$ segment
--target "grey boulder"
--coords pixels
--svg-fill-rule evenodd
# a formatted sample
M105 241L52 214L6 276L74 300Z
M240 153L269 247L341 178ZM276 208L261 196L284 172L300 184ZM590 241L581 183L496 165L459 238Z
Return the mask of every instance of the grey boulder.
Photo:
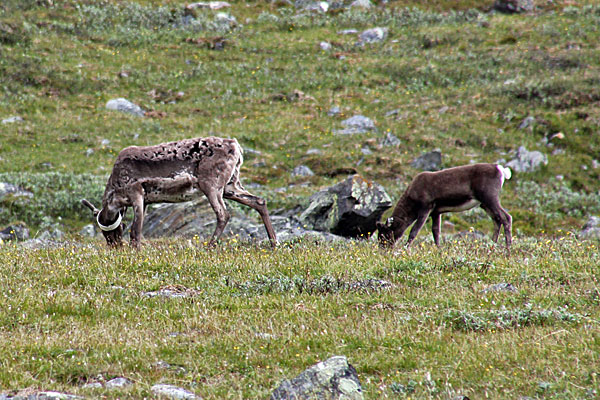
M376 224L380 219L382 215L392 204L391 199L382 186L374 182L365 179L359 175L354 175L341 182L314 194L309 200L309 204L299 217L300 222L308 229L329 232L333 234L349 238L369 237L376 229Z
M345 356L334 356L325 361L320 362L306 370L291 380L284 380L279 387L274 390L270 398L272 400L307 400L311 399L352 400L362 400L363 397L361 385L355 368L349 364Z

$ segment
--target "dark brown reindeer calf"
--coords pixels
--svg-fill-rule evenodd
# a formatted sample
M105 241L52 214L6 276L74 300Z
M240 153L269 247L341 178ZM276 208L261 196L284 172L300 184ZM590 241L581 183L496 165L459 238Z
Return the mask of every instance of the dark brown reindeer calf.
M217 224L210 241L211 245L221 236L230 216L225 206L223 198L233 200L257 210L261 216L271 243L276 246L276 237L268 212L265 200L250 193L243 188L239 178L240 170L243 160L241 147L235 139L225 139L217 137L188 139L151 146L138 147L134 146L125 148L118 155L107 183L102 200L102 206L100 210L83 198L82 203L91 209L109 247L121 244L123 233L122 218L128 207L133 207L134 216L130 232L131 245L138 248L141 244L142 231L145 207L149 203L169 202L173 203L187 201L205 194L216 215Z
M439 246L439 238L442 213L464 211L479 205L493 220L495 227L492 241L497 242L501 226L503 226L507 249L511 247L512 238L511 234L512 218L508 212L501 206L499 198L501 189L505 180L511 177L511 170L496 164L474 164L451 168L435 172L422 172L415 177L398 202L391 216L385 224L377 223L379 244L383 247L392 247L397 240L401 238L405 230L414 222L408 238L407 247L411 244L430 215L432 219L432 231L435 244Z

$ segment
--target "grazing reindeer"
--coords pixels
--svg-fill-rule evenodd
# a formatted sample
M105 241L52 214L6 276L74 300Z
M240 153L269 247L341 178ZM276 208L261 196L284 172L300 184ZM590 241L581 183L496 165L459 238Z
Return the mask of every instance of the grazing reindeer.
M209 243L212 245L221 235L230 217L222 198L233 200L257 210L261 216L271 243L276 246L276 236L268 212L265 200L251 194L244 189L239 178L240 170L243 160L241 148L236 139L225 139L216 137L190 139L150 146L140 147L134 146L123 149L118 155L107 183L102 200L102 206L100 210L83 198L82 203L91 209L102 232L109 246L120 245L123 234L122 218L128 207L133 207L134 215L130 233L131 246L140 247L145 208L147 204L161 202L181 202L190 200L204 194L213 208L217 218L217 225Z
M439 238L442 213L464 211L480 205L493 220L495 227L492 241L497 242L501 226L503 227L506 241L506 248L510 248L512 240L511 235L512 217L500 204L499 195L505 179L511 179L511 169L494 164L476 164L456 167L434 172L422 172L415 177L396 205L392 215L385 224L377 223L379 244L383 247L392 247L397 240L401 238L405 230L415 221L408 238L407 247L413 241L430 215L432 219L432 231L435 244L439 246Z

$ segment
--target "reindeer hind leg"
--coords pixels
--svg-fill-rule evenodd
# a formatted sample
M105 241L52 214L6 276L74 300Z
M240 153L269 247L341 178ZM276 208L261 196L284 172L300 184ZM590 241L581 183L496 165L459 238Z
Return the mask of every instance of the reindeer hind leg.
M497 242L499 237L500 229L503 228L506 242L506 247L510 248L512 241L512 237L511 233L512 227L512 218L509 213L500 206L499 201L488 205L480 205L490 217L494 224L494 230L492 238L493 242Z
M268 211L266 202L264 199L254 195L244 189L238 178L234 175L229 183L226 185L224 193L224 198L235 201L239 203L255 209L260 215L264 224L267 234L272 245L276 247L277 241L276 236Z

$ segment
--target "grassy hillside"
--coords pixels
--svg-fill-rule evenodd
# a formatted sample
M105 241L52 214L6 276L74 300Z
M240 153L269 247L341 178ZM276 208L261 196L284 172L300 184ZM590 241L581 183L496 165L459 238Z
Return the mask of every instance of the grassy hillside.
M321 187L341 180L340 171L354 170L384 185L394 199L417 172L409 163L423 152L441 148L445 167L472 162L508 161L519 145L548 154L548 165L533 173L518 173L505 189L504 203L515 215L515 230L529 234L578 227L586 215L600 211L597 195L599 139L598 30L599 8L592 3L541 5L535 13L526 15L489 14L490 6L473 10L473 2L431 2L426 9L411 8L418 3L393 1L381 8L320 14L300 13L280 2L236 2L227 10L238 24L215 23L219 11L195 10L195 17L185 16L181 2L8 1L0 7L0 117L21 116L24 122L1 125L0 172L18 172L30 190L47 180L46 173L68 175L62 180L73 181L83 172L98 176L93 188L63 186L50 190L89 191L96 201L118 151L127 145L143 145L212 134L237 138L244 147L260 152L247 153L243 173L246 183L259 183L273 208L291 207ZM87 217L74 198L66 197L60 209L71 217L50 211L44 215L63 224L64 231L80 226ZM343 120L358 113L373 119L378 131L359 135L337 135ZM124 97L151 113L145 118L105 110L107 100ZM340 34L345 29L363 30L378 26L388 28L388 37L381 43L358 45L357 34ZM309 166L317 175L309 178L290 177L290 171L301 163ZM382 147L380 143L389 131L402 141L398 147ZM546 196L562 197L560 210L545 210ZM4 209L3 223L22 218L17 207ZM460 230L474 225L459 216L450 217ZM45 208L44 201L28 202L24 208ZM526 117L536 118L527 128L518 128ZM329 52L318 47L321 40L333 44ZM340 107L341 115L327 116L332 106ZM319 149L321 154L307 153L308 149ZM1 179L14 182L14 174ZM25 221L39 226L40 220Z
M206 399L265 398L283 380L332 355L345 355L357 370L367 399L390 398L542 398L547 399L596 398L600 389L598 378L599 331L598 242L578 240L574 234L589 215L600 213L598 181L600 154L600 5L594 1L539 1L535 12L521 15L490 14L491 4L472 1L393 1L372 10L333 10L325 14L299 13L283 1L232 1L229 9L186 14L180 1L5 0L0 3L0 121L16 115L23 121L0 124L0 182L16 183L34 196L0 198L0 227L20 219L34 232L56 227L71 234L92 220L78 202L84 196L99 203L105 181L120 148L213 134L236 138L247 149L241 178L267 200L272 210L291 208L319 189L340 181L350 169L382 184L395 201L417 171L409 164L421 153L440 148L445 168L471 162L509 161L520 146L546 154L549 163L535 172L517 173L503 187L502 202L514 217L515 242L511 254L484 241L447 239L441 250L431 245L427 228L410 251L382 252L371 242L327 244L303 240L284 244L274 251L261 245L226 241L213 250L182 239L151 240L141 251L105 249L102 243L74 239L48 249L29 249L14 243L0 244L0 395L53 389L93 398L150 398L152 384L168 383L189 389ZM447 233L478 229L489 233L492 222L480 211L445 216ZM346 118L359 114L373 119L378 131L354 135L336 135ZM108 100L122 97L140 105L149 114L137 117L105 109ZM357 34L342 34L347 28L361 32L377 26L389 29L382 43L359 45ZM123 389L85 388L84 383L101 383L124 376L134 384ZM143 294L167 288L186 296L171 299ZM316 173L310 177L292 177L291 170L304 163ZM380 145L389 132L401 140L398 146ZM219 22L219 12L229 13L237 22ZM330 42L332 50L322 50L320 42ZM334 105L341 114L327 115Z

